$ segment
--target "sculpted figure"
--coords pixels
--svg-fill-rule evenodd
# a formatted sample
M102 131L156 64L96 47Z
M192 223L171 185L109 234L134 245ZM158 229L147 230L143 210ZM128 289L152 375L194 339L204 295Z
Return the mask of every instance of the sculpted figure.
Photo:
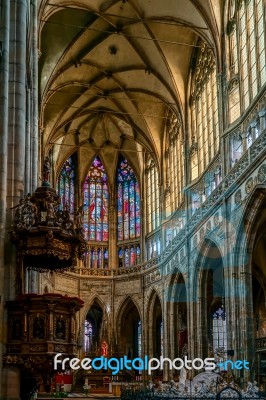
M52 219L56 218L55 217L55 213L54 202L52 196L49 195L47 198L46 202L46 206L47 218Z
M51 166L50 161L48 156L46 156L44 160L43 167L42 176L43 174L43 181L45 182L49 182L49 178L51 170Z
M33 338L39 339L43 339L44 337L44 319L37 316L38 317L34 320L33 327Z
M64 206L63 213L63 221L64 229L65 229L74 233L74 226L73 222L70 217L69 206L67 202L66 202Z
M31 202L31 196L29 192L25 198L24 204L22 208L22 214L21 218L22 226L25 228L29 228L32 226L34 226L37 219L37 215L38 209L37 211L37 206Z
M77 232L82 234L83 232L83 222L84 212L83 210L84 206L82 206L84 205L80 206L76 212L76 228Z
M65 322L64 320L60 318L61 319L57 319L56 324L56 329L55 336L57 339L61 339L64 340L65 338L65 330L66 332Z

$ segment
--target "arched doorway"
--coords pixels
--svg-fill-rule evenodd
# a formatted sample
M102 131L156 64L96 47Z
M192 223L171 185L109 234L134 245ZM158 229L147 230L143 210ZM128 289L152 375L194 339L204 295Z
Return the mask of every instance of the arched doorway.
M126 355L129 359L133 359L141 356L142 330L142 326L141 321L140 314L137 307L130 297L124 303L121 310L119 319L120 341L118 344L119 353L122 356Z
M266 229L264 223L257 233L252 254L252 288L253 310L253 332L255 341L256 357L256 363L255 367L257 376L256 379L266 387L266 270L265 266L266 254Z
M249 379L256 380L266 388L266 323L265 319L266 315L265 303L266 295L266 270L265 265L266 253L265 249L266 239L266 203L265 188L257 187L254 191L245 205L245 209L237 230L236 243L235 263L238 267L238 271L240 279L236 280L239 295L239 299L236 303L236 307L240 312L236 312L234 328L237 333L234 345L236 350L237 356L243 358L249 362L251 367L249 371L244 371L243 374Z
M200 354L203 359L210 356L214 357L218 361L223 360L227 358L227 339L226 316L224 280L224 272L221 252L216 244L209 240L204 243L201 252L201 258L199 261L199 275L197 276L198 286L196 281L195 284L198 288L198 298L196 314L196 322L198 329L198 346L196 354Z
M86 316L84 323L84 350L85 354L90 356L97 355L101 354L102 329L103 316L104 312L98 300L95 299L90 308Z
M167 299L167 307L168 311L171 317L168 323L172 328L169 333L170 337L170 352L172 359L187 354L188 336L188 328L187 305L187 295L186 286L183 275L179 272L178 272L172 276L168 290Z

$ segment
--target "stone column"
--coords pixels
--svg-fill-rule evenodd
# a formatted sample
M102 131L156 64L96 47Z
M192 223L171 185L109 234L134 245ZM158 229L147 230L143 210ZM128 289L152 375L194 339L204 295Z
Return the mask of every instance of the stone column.
M50 303L48 304L49 316L49 340L52 341L54 340L54 320L53 322L54 314L54 303Z
M28 306L26 306L24 307L24 311L23 328L23 340L26 341L28 340L28 334L29 336L28 327Z
M237 323L238 325L238 317L236 311L238 297L237 296L237 292L235 286L235 276L233 263L232 259L233 251L232 245L234 242L232 229L233 225L230 220L229 212L229 208L226 202L224 202L223 207L224 222L223 224L224 234L222 242L224 251L223 260L224 291L224 304L226 316L227 340L227 350L232 350L236 351L237 346L235 342L236 337L236 333L238 330Z
M169 316L168 307L167 308L168 303L162 298L163 303L162 306L162 311L163 331L163 343L164 341L163 350L164 353L162 354L163 358L171 358L171 355L169 349L169 338L170 320ZM169 381L169 363L165 362L163 366L163 380L165 381Z
M38 60L39 56L38 49L38 3L36 0L31 3L32 11L32 89L31 93L32 109L32 116L31 139L31 159L32 163L31 168L31 191L34 191L38 185L38 126L39 128L38 119Z
M17 205L19 200L24 194L25 164L25 154L26 96L26 82L27 28L27 6L28 2L25 0L10 0L10 59L9 70L10 74L9 89L9 110L8 143L8 153L7 200L7 208ZM6 259L7 261L5 283L5 289L6 297L10 299L15 298L15 292L16 256L13 246L9 244ZM10 220L6 222L10 226ZM7 214L11 217L11 213Z
M250 126L252 137L252 141L253 143L256 139L257 129L257 122L255 121L251 123Z
M31 91L30 87L27 87L26 92L26 119L25 124L26 122L25 135L25 174L24 187L25 193L29 193L31 190L31 167L30 169L31 163L30 153L31 141L31 109Z
M168 333L169 337L169 357L172 361L175 357L175 344L176 342L174 337L176 334L176 327L177 323L176 322L174 313L175 309L174 304L174 299L175 295L174 288L172 288L171 293L171 298L169 295L168 302L168 316L169 324L168 329L169 329ZM170 370L169 373L169 380L173 379L174 370Z
M117 239L116 230L116 209L112 201L112 203L109 208L109 233L110 237L109 244L109 258L108 262L109 268L116 269L117 269L118 265L117 258L117 250L116 243Z
M244 376L250 380L250 375L254 374L255 356L255 345L253 329L253 309L252 286L252 274L247 271L247 266L240 272L239 281L240 305L239 313L238 317L240 321L239 327L239 331L240 347L238 351L238 358L247 360L250 364L250 368L253 368L249 371L244 369ZM253 375L251 379L256 378Z
M70 320L71 318L70 323L70 340L72 344L76 344L76 339L75 341L76 337L75 316L75 309L73 308L71 309Z
M8 130L8 91L9 69L9 42L10 20L10 0L2 0L1 4L0 27L0 38L2 45L0 80L0 161L0 294L1 292L0 301L0 321L5 321L4 308L4 301L3 297L4 289L4 274L5 270L4 257L4 247L6 223L6 205L7 183L7 152ZM1 384L3 378L2 365L2 346L0 346L0 398L2 393ZM0 333L0 342L3 343L5 339L4 336L4 327L2 323Z
M202 287L204 279L203 274L204 276L204 271L200 271L198 275L198 288L197 286L198 294L197 301L194 308L195 312L193 316L196 319L195 322L197 325L197 331L194 337L195 339L195 351L196 357L205 358L206 355L204 351L204 346L206 346L208 342L207 334L208 322L206 312L207 314L207 302L206 291Z
M10 81L9 95L10 95L9 133L8 148L8 166L9 170L8 183L9 196L8 197L8 203L17 203L24 192L25 166L25 133L26 123L25 119L26 115L26 98L27 94L26 87L26 64L27 44L26 40L27 26L27 0L11 0L11 35L10 76L14 78Z
M227 110L226 97L227 99L226 92L225 77L223 73L222 74L221 72L217 74L218 92L218 99L217 97L218 104L218 108L219 122L218 126L219 132L223 132L224 125L226 117L225 114L225 110ZM217 147L220 151L221 157L222 173L223 177L227 172L229 167L230 162L229 155L229 151L228 147L229 145L228 140L224 141L220 139L220 142Z
M260 125L260 135L263 132L266 127L266 110L263 110L258 113L259 117Z

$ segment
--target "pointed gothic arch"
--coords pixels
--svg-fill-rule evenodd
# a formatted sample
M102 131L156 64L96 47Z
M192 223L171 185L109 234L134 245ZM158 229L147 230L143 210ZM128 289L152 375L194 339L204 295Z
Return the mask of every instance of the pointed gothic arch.
M177 269L172 275L169 285L168 289L167 300L167 306L168 313L171 317L167 323L169 328L171 327L169 336L170 344L170 348L171 356L173 359L177 357L183 356L187 350L188 346L188 332L189 328L188 323L187 290L187 284L182 273Z
M141 339L138 335L142 335L142 322L141 313L138 306L134 300L129 296L124 299L124 300L119 308L117 315L116 321L117 335L120 339L119 344L116 337L116 344L118 352L122 355L126 355L130 358L141 357Z
M217 359L226 358L227 356L228 338L226 332L226 322L225 285L224 266L222 252L219 246L215 241L205 238L199 250L198 258L196 263L197 267L193 278L194 306L194 312L200 322L197 334L199 338L195 344L195 349L196 354L201 354L202 357L207 357L209 353L214 355Z
M147 318L147 352L150 356L155 357L160 357L163 352L164 343L163 345L164 332L165 326L164 328L163 308L161 299L159 294L154 287L148 299L146 312Z

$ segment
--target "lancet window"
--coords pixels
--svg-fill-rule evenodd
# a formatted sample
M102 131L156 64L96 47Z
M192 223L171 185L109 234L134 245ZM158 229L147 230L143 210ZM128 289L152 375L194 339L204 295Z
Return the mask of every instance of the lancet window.
M149 233L158 227L160 222L160 216L159 211L160 213L159 198L159 182L158 171L154 161L152 158L149 158L147 163L146 172L146 185L147 191L146 189L147 212L147 216L148 225L147 227Z
M191 141L190 154L191 180L197 178L206 168L218 150L219 146L219 132L218 109L217 86L217 74L215 61L211 50L205 43L200 50L192 76L192 90L190 102L191 108Z
M250 0L244 1L230 0L227 4L226 38L227 68L228 108L228 115L229 123L234 122L247 108L258 93L266 81L265 38L265 8L263 0Z
M61 198L61 206L63 209L66 205L69 207L70 215L73 216L75 207L75 189L76 171L76 167L73 155L67 159L63 165L59 175L58 182L58 193Z
M124 157L120 157L118 162L117 177L117 224L118 246L118 259L119 267L126 267L133 266L140 263L140 246L139 241L141 228L140 225L141 220L140 213L140 190L137 178L132 168Z

